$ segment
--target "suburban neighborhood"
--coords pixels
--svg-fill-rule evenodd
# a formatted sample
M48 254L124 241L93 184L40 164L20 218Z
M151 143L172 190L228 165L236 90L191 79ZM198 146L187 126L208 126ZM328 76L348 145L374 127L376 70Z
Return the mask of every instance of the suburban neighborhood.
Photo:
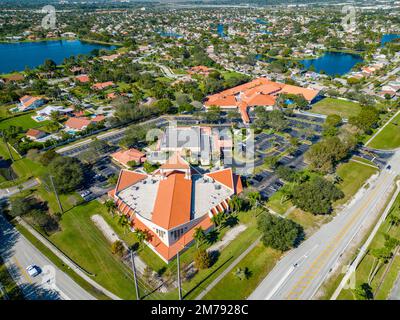
M51 1L45 4L26 0L25 6L11 1L0 2L0 169L0 300L189 300L204 301L234 300L243 303L257 300L400 300L400 24L399 3L395 1L257 1Z

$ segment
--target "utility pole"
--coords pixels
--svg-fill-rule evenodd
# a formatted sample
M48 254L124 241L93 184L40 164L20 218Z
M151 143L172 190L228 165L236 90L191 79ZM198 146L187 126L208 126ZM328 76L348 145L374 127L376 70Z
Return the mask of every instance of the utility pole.
M177 268L178 284L179 300L182 300L182 291L181 284L180 267L180 257L179 252L178 250L177 257Z
M136 269L134 259L134 257L131 249L130 251L130 255L132 267L134 275L135 288L136 294L136 299L139 300L140 300L139 289L137 279Z
M61 203L56 189L54 184L52 175L49 175L52 186L56 197L56 199L58 203L60 210L62 214L64 213L63 208Z

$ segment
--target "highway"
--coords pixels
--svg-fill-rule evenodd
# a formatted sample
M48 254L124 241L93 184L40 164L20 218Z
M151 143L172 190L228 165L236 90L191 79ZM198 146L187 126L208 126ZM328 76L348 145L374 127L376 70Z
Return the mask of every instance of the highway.
M312 299L328 275L336 265L340 257L351 243L355 236L359 235L360 231L371 226L385 205L391 190L393 190L396 175L400 173L400 152L396 152L388 162L392 169L383 169L375 180L370 183L370 187L359 192L356 198L350 204L334 217L332 221L326 224L298 247L288 252L248 298L251 300L305 300Z
M50 261L23 236L8 222L2 214L0 214L0 254L6 265L11 275L21 289L26 299L31 300L96 300L93 296L88 293L72 280L68 275L61 271ZM41 273L35 277L31 277L26 271L26 267L32 264L37 266L41 269Z

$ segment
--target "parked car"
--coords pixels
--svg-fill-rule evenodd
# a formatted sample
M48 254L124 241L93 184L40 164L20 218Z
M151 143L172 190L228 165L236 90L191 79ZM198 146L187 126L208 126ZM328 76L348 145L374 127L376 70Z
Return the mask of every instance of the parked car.
M79 192L80 196L85 199L87 197L91 194L91 191L89 190L83 190Z
M41 272L40 268L35 265L29 265L26 269L27 272L31 277L35 277L41 273Z

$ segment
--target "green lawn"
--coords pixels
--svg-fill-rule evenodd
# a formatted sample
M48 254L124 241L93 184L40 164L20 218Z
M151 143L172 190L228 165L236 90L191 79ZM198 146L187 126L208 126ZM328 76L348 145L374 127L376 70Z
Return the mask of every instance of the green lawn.
M281 215L285 214L287 210L293 206L292 201L288 200L282 202L282 191L279 190L276 192L268 199L267 206L269 208L273 211Z
M23 298L22 293L17 285L9 273L1 258L0 259L0 284L2 288L2 290L0 290L0 300L6 299L7 298L11 300L22 300Z
M372 148L387 150L398 148L400 147L400 114L399 114L372 140L368 146Z
M371 249L378 249L383 247L385 240L385 234L389 234L391 237L400 238L400 226L394 226L389 229L389 223L387 218L386 220L381 226L368 249L368 252L359 265L356 270L356 284L359 285L366 282L371 269L372 264L374 260L373 256L369 253ZM371 283L372 290L374 293L374 299L383 300L387 299L389 294L400 271L400 256L397 255L394 259L393 264L386 263L381 267ZM350 289L344 289L337 298L341 300L352 299L356 299ZM390 213L400 214L400 196L398 196L391 209ZM379 284L380 287L378 291Z
M49 123L49 121L37 122L33 119L32 118L33 113L29 113L11 118L1 121L0 122L0 129L5 129L10 127L11 126L22 127L23 130L26 131L31 128L38 128L45 125Z
M341 182L339 183L339 187L345 195L345 197L335 202L335 205L340 205L345 203L363 186L367 179L377 172L377 169L371 167L357 162L350 161L339 166L336 171L337 175L341 178Z
M0 184L0 188L4 188L19 184L33 177L38 177L46 173L46 168L37 162L27 158L23 158L18 154L16 153L14 149L10 147L11 152L15 161L12 163L11 167L18 177L18 178L12 181L2 181ZM8 151L4 142L0 141L0 157L6 160L10 159Z
M204 298L206 300L222 299L231 300L245 300L254 290L264 278L273 268L281 256L281 252L270 248L266 248L263 244L259 243L250 253L246 255L242 261L215 286ZM248 269L248 278L240 280L234 273L237 268Z
M336 114L344 118L348 118L352 116L356 116L360 112L361 108L359 104L354 102L337 99L331 98L325 98L312 106L311 112L327 115Z
M135 299L135 292L133 275L128 267L123 264L120 260L111 253L111 245L99 229L95 226L89 217L106 209L96 201L94 201L74 208L64 214L60 224L62 230L50 236L50 240L54 243L74 261L87 271L96 275L94 279L100 284L123 299Z

